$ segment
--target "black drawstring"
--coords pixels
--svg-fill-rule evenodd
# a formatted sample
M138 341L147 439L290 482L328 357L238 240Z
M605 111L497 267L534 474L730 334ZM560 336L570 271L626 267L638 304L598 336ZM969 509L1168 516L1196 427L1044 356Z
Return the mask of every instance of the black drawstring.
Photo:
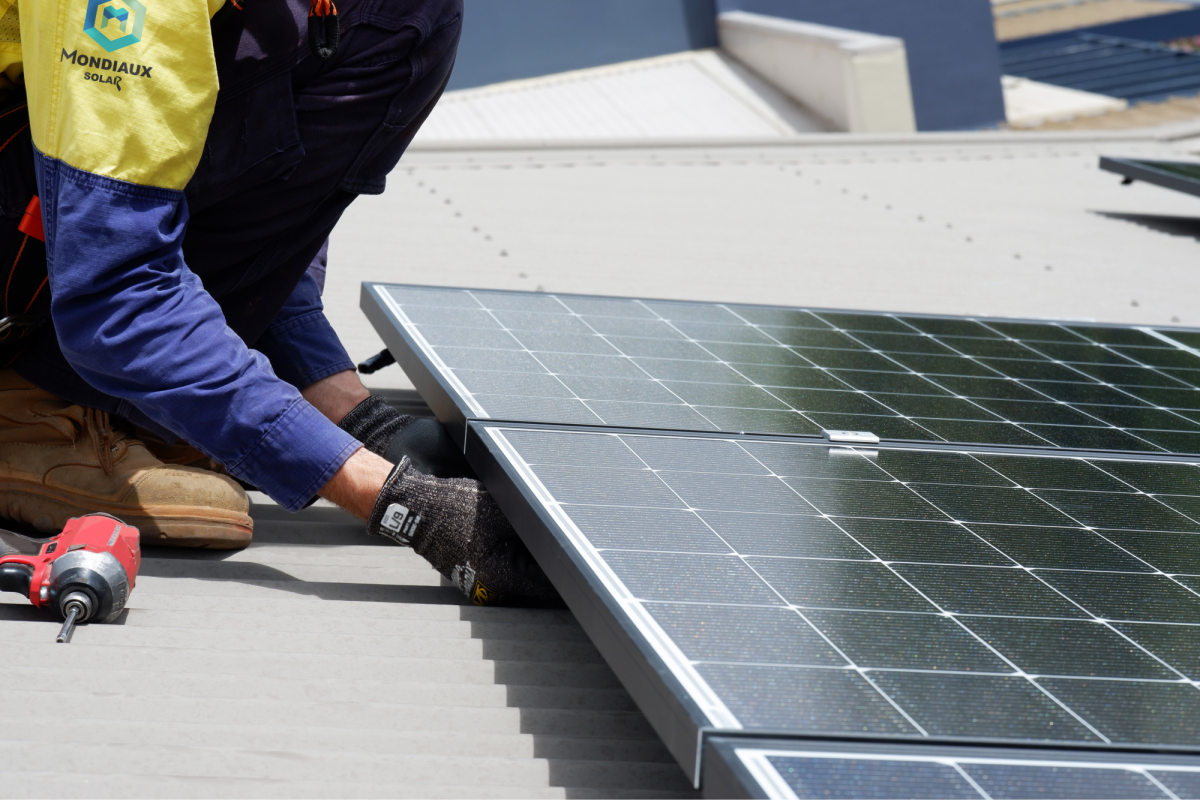
M340 32L337 10L332 0L312 0L308 17L308 29L310 49L313 54L322 60L327 60L335 54L339 46ZM239 11L243 11L248 0L228 0L229 4Z
M339 44L340 32L336 6L331 0L312 0L308 19L309 41L312 52L322 60L328 60L337 51Z

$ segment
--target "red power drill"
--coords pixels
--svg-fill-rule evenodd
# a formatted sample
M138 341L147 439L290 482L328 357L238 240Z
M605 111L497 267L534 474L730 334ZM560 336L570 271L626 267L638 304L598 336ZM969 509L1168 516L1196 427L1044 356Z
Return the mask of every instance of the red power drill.
M28 597L36 608L54 608L65 622L56 640L60 643L69 643L75 624L91 621L112 622L124 609L130 592L134 587L141 558L138 530L109 515L98 513L70 519L60 535L47 539L35 539L0 528L0 565L0 591L18 592Z

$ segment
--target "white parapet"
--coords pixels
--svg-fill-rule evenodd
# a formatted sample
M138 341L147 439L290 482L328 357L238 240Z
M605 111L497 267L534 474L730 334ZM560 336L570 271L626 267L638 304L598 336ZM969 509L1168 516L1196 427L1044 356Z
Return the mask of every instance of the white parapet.
M905 46L902 39L738 11L718 15L720 47L798 102L827 119L835 128L850 132L913 132L916 128Z

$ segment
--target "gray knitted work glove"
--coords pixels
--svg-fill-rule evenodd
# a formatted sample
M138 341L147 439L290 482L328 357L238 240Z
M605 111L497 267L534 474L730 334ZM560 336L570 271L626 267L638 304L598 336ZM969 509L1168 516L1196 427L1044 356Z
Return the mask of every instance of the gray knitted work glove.
M391 407L380 396L372 395L349 412L338 425L353 436L369 450L397 465L407 456L416 469L426 474L442 478L474 477L472 470L442 425L436 420L403 415Z
M372 452L383 457L388 444L394 436L413 422L415 418L410 415L403 415L391 407L380 396L372 395L346 414L338 425L342 429L353 436Z
M487 491L478 481L462 478L436 478L417 471L406 457L391 473L379 495L367 525L368 534L387 536L402 545L410 546L461 589L474 604L483 605L522 603L543 604L561 603L557 593Z

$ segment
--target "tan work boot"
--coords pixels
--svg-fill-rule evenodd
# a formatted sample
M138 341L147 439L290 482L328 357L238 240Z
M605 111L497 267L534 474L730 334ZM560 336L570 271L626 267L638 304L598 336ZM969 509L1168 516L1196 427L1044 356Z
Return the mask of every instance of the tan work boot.
M224 475L227 474L223 466L205 455L198 449L181 439L170 445L153 433L135 426L134 437L141 442L154 457L165 464L198 468Z
M142 544L230 549L246 547L251 541L253 526L246 494L231 478L193 467L168 465L154 457L140 441L113 427L107 413L68 403L30 384L12 370L0 370L0 516L28 523L48 535L60 531L69 518L95 512L106 512L140 529Z

